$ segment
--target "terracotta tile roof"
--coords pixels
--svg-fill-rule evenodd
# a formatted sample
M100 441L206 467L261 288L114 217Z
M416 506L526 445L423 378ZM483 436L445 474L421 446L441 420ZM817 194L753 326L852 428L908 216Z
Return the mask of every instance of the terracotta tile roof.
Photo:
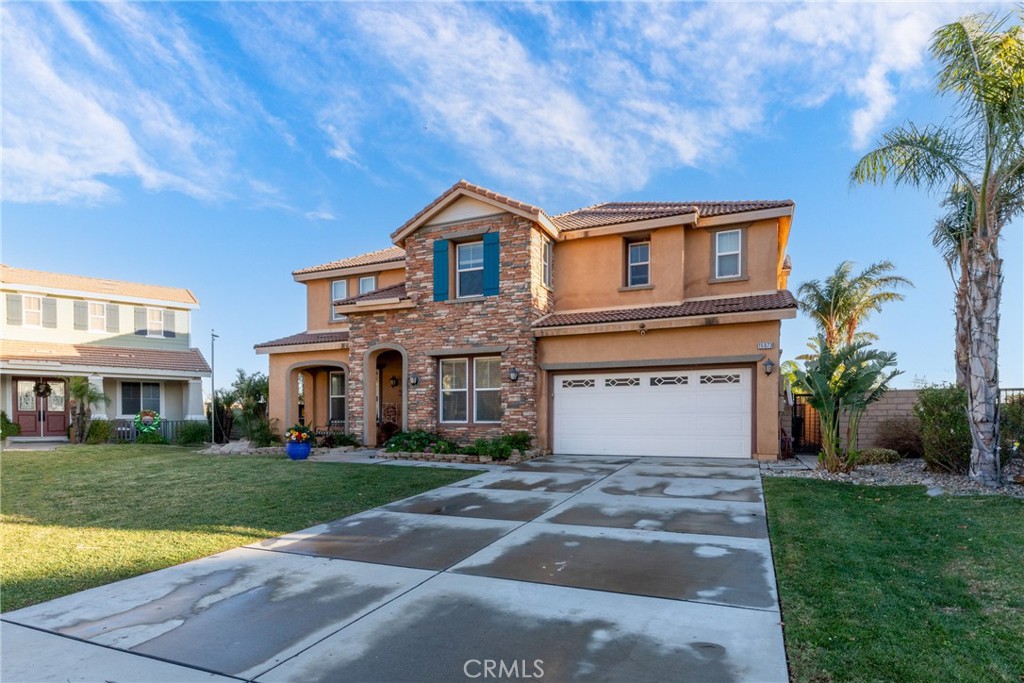
M391 234L393 240L401 233L446 200L454 192L463 189L499 202L511 207L530 214L536 218L544 214L543 210L535 206L522 202L513 199L462 179L421 210Z
M267 342L256 344L254 348L259 348L311 344L334 343L343 343L349 340L349 331L340 331L338 332L327 332L315 333L303 332Z
M394 298L405 299L411 298L406 294L405 282L382 288L366 293L335 302L335 305L350 305L360 302Z
M404 260L406 255L405 250L399 247L392 246L387 248L364 254L294 271L292 275L299 275L319 272L352 267L381 264Z
M198 300L190 290L181 288L135 283L109 279L46 272L12 267L0 263L0 282L13 285L26 285L46 288L72 290L115 296L144 299L151 299L179 303L198 305Z
M210 373L210 368L200 351L194 348L184 351L112 347L99 345L83 344L79 345L5 340L0 355L0 359L7 361L15 360L46 361L67 366L90 366L147 370L165 370L199 373Z
M703 218L767 209L794 206L793 200L753 200L748 201L674 202L619 202L605 203L579 209L554 216L552 220L560 229L567 231L674 216L696 214Z
M710 316L733 313L796 308L797 302L789 290L781 290L772 294L754 295L717 299L693 301L675 305L582 312L555 313L535 324L534 328L543 328L576 325L624 322L695 316Z

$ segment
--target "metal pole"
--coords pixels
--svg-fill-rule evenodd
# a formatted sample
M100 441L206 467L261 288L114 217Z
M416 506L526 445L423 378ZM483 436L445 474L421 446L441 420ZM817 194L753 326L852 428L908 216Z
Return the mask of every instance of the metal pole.
M216 434L216 417L215 376L215 341L218 337L211 328L211 432L212 444L217 445Z

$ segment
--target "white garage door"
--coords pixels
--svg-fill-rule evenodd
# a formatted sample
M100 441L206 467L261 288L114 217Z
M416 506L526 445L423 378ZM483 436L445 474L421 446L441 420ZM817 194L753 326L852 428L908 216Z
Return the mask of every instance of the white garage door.
M707 370L623 372L561 375L554 376L553 423L554 452L565 454L597 454L750 458L751 454L751 378L749 368Z

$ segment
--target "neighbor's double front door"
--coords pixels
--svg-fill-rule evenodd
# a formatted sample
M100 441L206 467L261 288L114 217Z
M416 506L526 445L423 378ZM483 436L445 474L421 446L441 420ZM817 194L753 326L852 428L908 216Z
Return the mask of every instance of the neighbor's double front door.
M69 422L65 380L53 378L22 378L14 378L14 421L21 427L21 437L55 437L66 436ZM48 396L39 396L36 392L36 385L49 384L50 392Z

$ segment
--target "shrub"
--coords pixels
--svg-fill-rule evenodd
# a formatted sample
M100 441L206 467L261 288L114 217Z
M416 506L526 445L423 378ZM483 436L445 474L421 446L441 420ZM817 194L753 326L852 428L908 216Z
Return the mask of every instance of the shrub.
M93 445L108 443L111 439L113 428L111 423L107 420L98 420L90 421L85 440L85 443Z
M972 441L967 415L968 398L966 393L962 388L948 385L927 387L918 392L918 402L913 410L921 422L921 433L923 449L923 456L929 469L961 473L965 473L969 470Z
M267 447L279 444L281 441L280 437L276 434L273 422L269 420L261 418L251 423L250 428L250 443L257 447Z
M6 438L12 436L19 436L21 433L20 425L14 422L10 421L5 411L0 411L0 439Z
M1024 443L1024 395L1019 395L1009 399L1000 406L1000 460L1005 464L1015 453L1020 454L1022 441Z
M197 420L191 420L182 424L178 431L176 438L176 444L184 446L191 446L200 445L211 441L211 435L209 423Z
M166 445L170 442L158 432L154 431L152 432L139 432L134 443L144 445Z
M496 460L505 460L510 457L513 449L507 437L503 436L492 440L481 438L476 440L475 445L477 452L480 456L489 456Z
M399 432L386 441L385 448L388 452L422 452L445 453L455 453L458 449L458 444L437 434L423 430L415 430L407 432Z
M506 439L513 449L523 452L529 450L534 439L528 432L522 431L514 432L504 437Z
M324 448L333 448L347 446L359 446L359 441L353 435L343 432L336 432L332 431L326 433L320 440L320 446Z
M890 418L880 423L878 437L874 440L878 447L894 450L904 457L920 458L923 454L923 449L920 420L914 416Z
M888 448L875 447L859 451L857 455L856 461L858 465L894 464L901 461L903 457L898 451Z

